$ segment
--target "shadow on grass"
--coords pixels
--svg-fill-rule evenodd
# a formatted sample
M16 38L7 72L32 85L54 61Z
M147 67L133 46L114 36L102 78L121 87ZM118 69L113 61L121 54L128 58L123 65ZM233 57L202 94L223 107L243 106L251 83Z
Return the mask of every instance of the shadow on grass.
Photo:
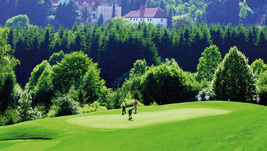
M52 140L52 138L45 138L37 137L33 137L31 138L20 138L6 139L0 139L0 141L6 141L19 140Z

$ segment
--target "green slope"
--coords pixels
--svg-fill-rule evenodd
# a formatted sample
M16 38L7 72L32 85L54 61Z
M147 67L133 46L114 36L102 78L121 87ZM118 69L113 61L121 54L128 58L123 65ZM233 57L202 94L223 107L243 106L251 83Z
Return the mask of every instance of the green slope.
M142 107L138 108L138 114L133 114L133 120L129 121L127 115L122 116L120 110L112 110L104 112L99 112L80 115L62 117L45 119L21 123L16 125L0 127L0 151L16 150L21 151L25 150L28 151L32 150L36 151L43 150L51 151L86 150L117 150L145 150L220 150L267 150L267 107L252 104L229 102L201 102L183 103L159 106Z

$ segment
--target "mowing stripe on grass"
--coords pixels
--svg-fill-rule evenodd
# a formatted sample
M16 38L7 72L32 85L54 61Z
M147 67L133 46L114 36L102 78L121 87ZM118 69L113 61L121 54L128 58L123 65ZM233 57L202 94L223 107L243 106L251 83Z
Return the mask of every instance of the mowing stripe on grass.
M103 115L89 116L73 118L66 120L70 123L76 125L87 127L99 128L112 129L121 129L139 127L155 124L160 123L158 124L177 121L181 121L196 118L218 115L230 113L232 111L218 109L200 108L186 108L184 109L176 109L164 111L148 112L143 113L133 114L133 118L132 120L128 120L128 115L114 115L116 114L110 115Z

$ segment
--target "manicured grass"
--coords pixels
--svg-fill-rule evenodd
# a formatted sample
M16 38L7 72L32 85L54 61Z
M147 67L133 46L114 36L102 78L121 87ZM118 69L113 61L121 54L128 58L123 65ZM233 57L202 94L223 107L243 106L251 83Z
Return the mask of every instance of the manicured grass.
M56 151L66 151L71 150L76 151L91 150L95 151L118 150L136 151L143 150L145 151L150 150L217 150L246 150L250 151L261 150L267 150L267 107L253 104L219 101L211 101L207 102L201 102L183 103L159 106L142 107L138 108L138 114L133 114L133 120L129 121L127 115L121 116L121 110L115 110L70 116L68 116L31 121L9 126L0 127L0 150L7 151L24 151L37 150ZM42 141L41 138L47 138Z

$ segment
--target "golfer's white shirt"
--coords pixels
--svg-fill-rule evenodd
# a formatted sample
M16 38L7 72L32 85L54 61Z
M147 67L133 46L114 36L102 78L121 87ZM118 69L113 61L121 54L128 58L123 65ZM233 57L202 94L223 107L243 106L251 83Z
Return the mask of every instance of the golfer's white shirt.
M122 102L122 106L125 106L125 102Z

